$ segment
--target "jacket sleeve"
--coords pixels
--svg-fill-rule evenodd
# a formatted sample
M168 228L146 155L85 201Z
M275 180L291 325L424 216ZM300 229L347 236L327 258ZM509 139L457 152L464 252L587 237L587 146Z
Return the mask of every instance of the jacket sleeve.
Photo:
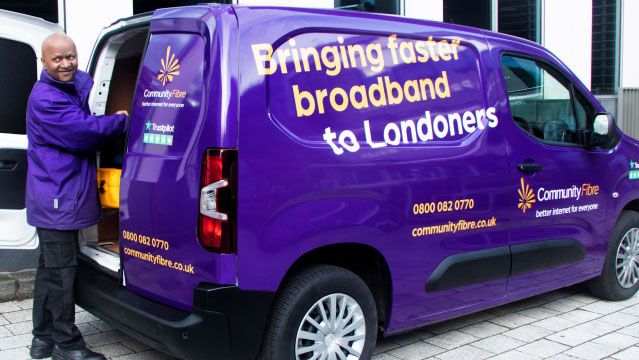
M39 130L37 135L42 142L74 152L90 152L99 150L104 139L125 133L127 122L127 116L123 114L98 116L88 115L77 105L66 99L52 96L37 99L29 105L31 114L38 126Z

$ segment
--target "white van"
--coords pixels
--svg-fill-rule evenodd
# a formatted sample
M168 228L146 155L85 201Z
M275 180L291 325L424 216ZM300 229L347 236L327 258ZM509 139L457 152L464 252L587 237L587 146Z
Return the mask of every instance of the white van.
M55 32L62 32L61 28L57 25L38 18L0 9L0 55L2 62L0 69L0 78L2 82L0 89L0 230L0 272L14 271L36 267L38 242L35 228L26 223L25 186L27 166L26 148L27 144L25 113L28 96L42 69L41 60L41 43L46 37Z

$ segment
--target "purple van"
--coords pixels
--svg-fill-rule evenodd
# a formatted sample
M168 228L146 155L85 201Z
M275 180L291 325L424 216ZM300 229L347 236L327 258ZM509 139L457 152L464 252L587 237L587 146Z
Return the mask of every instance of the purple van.
M89 102L97 115L130 106L131 120L126 139L99 153L101 171L121 170L120 183L100 183L105 192L119 191L119 204L105 210L101 224L83 232L77 299L80 306L151 346L184 359L369 359L378 336L394 334L588 280L594 294L615 301L633 296L639 287L639 143L622 134L606 111L570 70L546 49L525 40L461 26L364 13L283 8L205 5L168 9L121 21L105 30L95 49L90 70L97 84Z

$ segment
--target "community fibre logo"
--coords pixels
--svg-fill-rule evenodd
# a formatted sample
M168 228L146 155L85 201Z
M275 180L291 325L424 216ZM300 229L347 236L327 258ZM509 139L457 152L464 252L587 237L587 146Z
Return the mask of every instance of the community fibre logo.
M162 83L164 87L167 82L173 81L174 77L180 75L179 67L180 68L179 60L176 56L175 53L171 53L171 46L167 46L165 58L161 59L161 68L157 77Z
M519 199L517 207L525 214L528 209L531 209L533 203L537 202L535 196L533 189L529 185L524 182L524 178L522 176L521 181L521 186L518 190Z

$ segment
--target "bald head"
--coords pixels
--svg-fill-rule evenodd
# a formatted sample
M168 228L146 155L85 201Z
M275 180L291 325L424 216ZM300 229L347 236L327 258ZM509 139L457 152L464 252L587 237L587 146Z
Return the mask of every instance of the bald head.
M63 82L67 82L72 81L78 65L77 58L77 53L75 45L72 39L66 35L61 33L56 33L47 37L42 44L42 56L41 60L44 68L48 75L57 80Z
M54 33L45 38L42 44L42 55L49 51L55 51L55 49L62 47L66 47L71 46L75 51L75 45L73 41L70 37L65 34L61 33Z

